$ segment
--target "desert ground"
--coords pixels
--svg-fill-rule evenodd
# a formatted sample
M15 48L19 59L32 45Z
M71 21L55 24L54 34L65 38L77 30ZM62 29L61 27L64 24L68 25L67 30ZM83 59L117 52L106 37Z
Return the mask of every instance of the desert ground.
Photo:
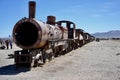
M70 52L65 55L58 57L49 62L48 61L45 65L38 67L29 69L25 68L20 68L16 70L15 67L14 63L14 59L10 59L8 58L8 54L10 54L14 53L15 50L19 50L21 48L17 48L14 44L13 49L4 50L0 50L0 80L120 80L120 41L106 40L106 41L104 40L99 42L94 41L85 45L84 46Z

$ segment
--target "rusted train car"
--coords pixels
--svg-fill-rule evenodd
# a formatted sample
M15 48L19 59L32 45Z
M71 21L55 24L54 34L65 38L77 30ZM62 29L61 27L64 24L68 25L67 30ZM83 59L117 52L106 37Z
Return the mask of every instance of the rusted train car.
M16 67L18 67L22 65L29 67L31 66L31 63L34 63L34 66L36 66L38 65L38 61L41 60L41 62L45 63L47 59L48 60L52 60L53 57L56 57L66 53L83 45L91 41L92 38L90 34L86 33L81 29L76 29L76 26L74 22L64 20L56 22L56 20L55 16L49 16L47 17L47 21L46 23L35 19L35 5L36 5L35 1L30 1L29 4L29 17L27 18L23 18L16 23L13 29L12 37L13 35L13 40L16 44L19 47L23 49L14 52L15 56L15 61ZM63 23L67 25L62 25Z

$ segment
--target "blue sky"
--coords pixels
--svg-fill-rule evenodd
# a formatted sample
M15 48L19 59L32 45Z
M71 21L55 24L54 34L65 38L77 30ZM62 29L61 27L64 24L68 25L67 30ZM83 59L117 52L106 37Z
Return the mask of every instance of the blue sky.
M78 29L79 28L80 28L89 33L101 32L105 32L111 30L120 30L120 0L33 0L37 2L36 7L36 19L41 20L45 22L46 22L46 18L48 15L52 15L56 16L56 19L57 21L62 20L69 20L75 23ZM17 21L24 17L28 17L28 1L30 0L0 0L0 37L7 37L12 34L12 30L14 26Z

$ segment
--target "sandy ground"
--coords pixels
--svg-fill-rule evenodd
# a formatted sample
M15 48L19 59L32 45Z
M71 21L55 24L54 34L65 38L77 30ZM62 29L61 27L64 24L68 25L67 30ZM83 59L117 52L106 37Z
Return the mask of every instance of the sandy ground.
M21 68L17 70L15 70L14 60L12 59L8 59L8 57L7 55L14 52L15 50L19 50L20 49L14 46L12 50L11 49L7 50L0 50L0 80L120 80L120 41L113 41L109 40L109 41L92 42L87 44L84 46L75 50L63 56L56 58L50 62L47 62L43 67L31 68L31 70L25 68Z

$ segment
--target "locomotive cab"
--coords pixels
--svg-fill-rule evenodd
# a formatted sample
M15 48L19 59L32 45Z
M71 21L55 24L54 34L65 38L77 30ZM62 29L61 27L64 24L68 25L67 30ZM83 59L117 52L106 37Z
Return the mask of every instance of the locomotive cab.
M57 24L63 26L62 24L66 24L64 25L68 30L68 39L74 39L75 37L75 23L74 23L70 21L62 20L63 21L58 21Z

